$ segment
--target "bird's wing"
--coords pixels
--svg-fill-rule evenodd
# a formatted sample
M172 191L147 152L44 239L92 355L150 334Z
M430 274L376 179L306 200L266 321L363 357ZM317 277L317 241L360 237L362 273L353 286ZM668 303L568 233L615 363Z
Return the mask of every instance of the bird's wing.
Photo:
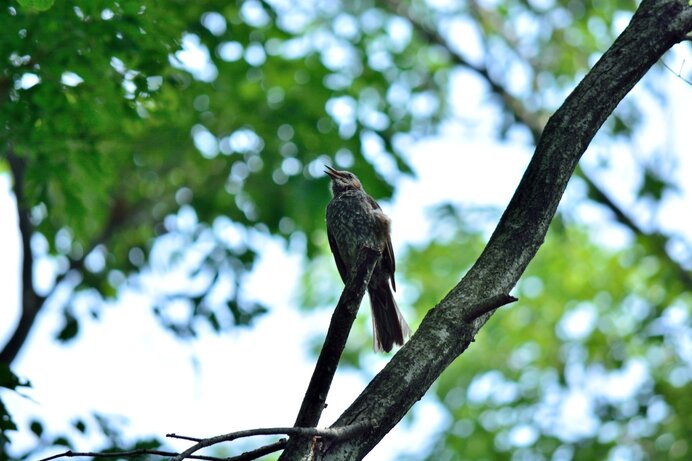
M327 228L328 240L330 248L334 256L338 271L345 285L348 281L349 273L341 256L337 245L334 237L332 233L329 228Z
M396 287L394 275L395 269L395 259L391 241L391 237L389 233L387 233L386 238L385 247L383 252L381 261L382 265L385 270L388 277L391 281L392 288L396 292ZM376 210L381 210L381 208L377 202L373 198L368 195L366 195L367 202Z

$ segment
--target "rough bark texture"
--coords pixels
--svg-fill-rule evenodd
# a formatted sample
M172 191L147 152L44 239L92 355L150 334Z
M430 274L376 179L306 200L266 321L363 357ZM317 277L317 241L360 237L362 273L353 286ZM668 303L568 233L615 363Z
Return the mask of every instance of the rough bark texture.
M318 454L309 452L305 443L302 448L284 453L283 459L306 459L311 456L327 460L355 460L363 458L391 429L423 395L445 368L465 350L491 314L485 314L469 324L464 321L468 313L489 298L509 293L542 243L566 186L581 156L597 131L619 102L666 51L692 30L692 9L685 0L644 0L627 28L548 122L538 144L533 158L516 192L480 258L458 285L426 316L417 332L332 426L338 427L368 420L377 422L371 431L353 439L324 444Z

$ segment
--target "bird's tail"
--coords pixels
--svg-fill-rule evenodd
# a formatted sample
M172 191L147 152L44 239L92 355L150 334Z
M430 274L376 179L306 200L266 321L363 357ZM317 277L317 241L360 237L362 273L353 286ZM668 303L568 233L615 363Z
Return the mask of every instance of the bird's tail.
M400 311L394 299L392 291L387 283L382 283L375 286L369 286L368 289L371 303L373 319L373 346L375 351L378 352L384 351L389 353L392 349L393 345L403 345L405 340L411 335L411 330Z

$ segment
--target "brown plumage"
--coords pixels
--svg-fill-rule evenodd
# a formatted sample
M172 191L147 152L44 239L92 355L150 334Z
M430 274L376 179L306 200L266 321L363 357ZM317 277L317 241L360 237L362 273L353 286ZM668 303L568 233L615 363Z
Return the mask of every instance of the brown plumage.
M402 345L411 332L394 299L392 289L396 289L394 277L395 261L390 238L390 221L375 200L366 193L357 177L349 171L339 171L327 166L325 173L330 176L333 197L327 207L326 219L329 244L342 280L346 283L356 262L360 250L364 245L382 252L382 257L374 269L368 288L373 317L374 351L391 351L393 345Z

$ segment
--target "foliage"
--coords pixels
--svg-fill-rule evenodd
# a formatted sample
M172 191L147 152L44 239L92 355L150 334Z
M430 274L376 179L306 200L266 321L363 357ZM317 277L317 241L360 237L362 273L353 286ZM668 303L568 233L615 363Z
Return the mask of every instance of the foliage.
M51 8L54 2L53 0L18 0L18 2L21 6L26 8L30 10L43 11L47 10Z
M74 307L85 298L92 316L124 286L146 285L147 276L181 276L187 281L173 289L152 288L152 310L164 328L181 337L195 336L201 320L218 332L248 323L268 309L245 297L242 285L260 250L253 242L257 236L278 235L310 258L308 268L332 264L317 257L324 252L323 211L328 198L321 166L328 162L355 171L375 198L390 197L398 175L411 173L403 152L418 137L444 131L523 142L537 137L548 116L620 31L637 3L630 0L613 2L504 0L495 2L335 2L181 1L143 2L102 0L67 2L10 0L0 14L0 53L6 64L0 77L2 152L25 162L23 202L29 211L34 256L55 262L56 272L48 300L62 287L71 294L60 300L65 320L57 339L64 342L77 337L83 313ZM678 347L687 330L666 320L690 309L676 260L666 257L664 233L635 233L633 246L615 250L596 245L579 226L556 227L518 289L522 303L497 314L478 339L478 345L492 341L493 347L476 347L444 374L434 392L448 408L452 422L430 457L506 459L537 454L591 459L625 448L652 457L685 455L678 442L691 439L686 421L690 404ZM400 267L411 302L421 309L434 305L478 255L486 238L450 207L434 217L446 233L432 235L429 243L409 250ZM606 379L641 363L649 377L625 402L602 397L592 405L599 430L575 437L544 425L550 396L564 397L586 380ZM640 168L636 201L657 205L672 186L659 162ZM642 118L636 100L629 100L608 123L601 138L628 140ZM592 329L574 337L566 325L579 314L591 319ZM454 95L460 83L482 84L481 95ZM325 304L324 291L308 292L306 305ZM335 287L327 272L315 270L322 287ZM530 446L516 443L518 430L536 439ZM361 348L351 345L349 363L359 363ZM182 305L188 314L182 319L168 311ZM44 430L38 420L30 428L39 438ZM13 429L12 420L2 417L3 431ZM604 157L599 168L607 169L611 159ZM590 189L592 200L605 201Z
M688 358L679 348L680 341L687 341L691 331L687 322L691 300L684 285L669 278L664 264L638 243L621 249L607 248L590 241L585 228L554 226L538 256L533 260L516 290L520 302L499 312L480 333L471 349L448 369L438 381L435 392L451 416L428 459L539 459L556 455L561 459L603 459L620 456L632 459L682 459L686 458L691 399L683 397L689 389ZM465 233L442 244L437 241L408 255L406 272L416 280L434 267L452 267L459 254L476 254L478 248ZM420 283L418 305L429 307L437 295L435 283ZM445 287L459 279L455 271L435 270L435 282Z
M318 50L301 46L293 35L278 26L261 5L255 2L221 5L208 1L180 7L175 3L141 6L135 2L112 3L107 1L57 5L42 15L9 5L3 21L8 38L0 51L12 64L4 78L5 97L10 103L2 121L7 128L2 140L6 149L26 160L26 196L35 230L42 236L48 254L57 258L60 282L71 269L80 273L74 292L89 288L109 298L130 274L137 274L149 262L162 267L176 266L193 244L205 255L187 270L201 288L161 294L156 311L164 325L181 334L194 334L194 317L206 318L215 329L234 323L244 323L263 309L242 298L241 278L253 265L255 249L245 245L247 229L289 235L297 232L309 235L323 221L324 183L314 180L332 155L346 167L354 163L354 153L362 150L363 137L382 139L377 130L356 119L343 119L337 106L351 104L358 89L321 84L338 75L320 60ZM182 299L189 305L190 320L174 326L165 314L167 306ZM371 166L359 160L353 169L372 183L375 195L390 194L391 188L376 180ZM220 286L228 283L236 287L222 304L206 296ZM158 236L175 233L172 246L161 245L155 262L148 258ZM67 308L62 339L74 337L78 320ZM361 78L361 85L385 87L381 72ZM184 63L197 53L208 54L199 68ZM401 115L396 129L407 129L407 114ZM306 239L309 255L315 250L311 239ZM178 11L174 17L160 21L172 9Z

